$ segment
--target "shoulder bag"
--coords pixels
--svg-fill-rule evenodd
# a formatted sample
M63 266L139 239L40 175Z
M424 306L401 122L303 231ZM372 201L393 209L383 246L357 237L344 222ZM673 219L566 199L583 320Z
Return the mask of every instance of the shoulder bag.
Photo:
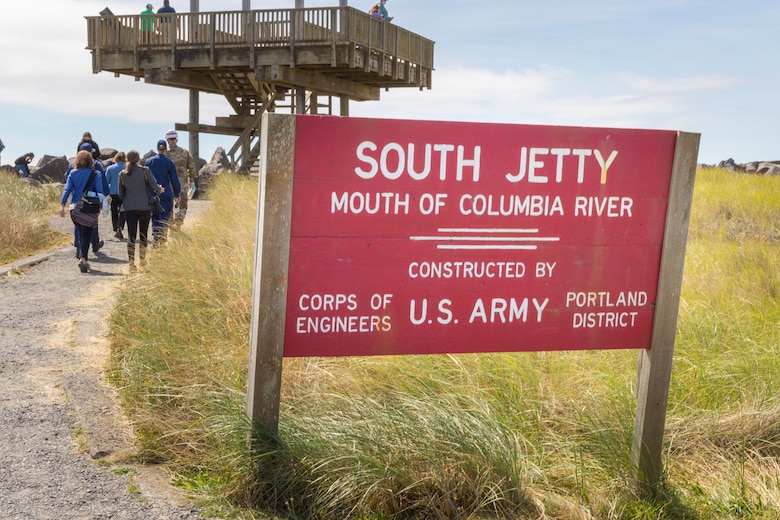
M158 195L151 185L148 178L147 172L147 168L143 166L144 176L145 180L149 197L148 202L152 209L152 213L154 217L159 217L165 212L160 203L160 199Z
M101 202L99 197L94 189L93 190L94 195L89 195L89 188L93 183L97 171L93 169L85 185L84 191L81 200L77 205L81 205L80 209L85 213L100 213L101 209Z

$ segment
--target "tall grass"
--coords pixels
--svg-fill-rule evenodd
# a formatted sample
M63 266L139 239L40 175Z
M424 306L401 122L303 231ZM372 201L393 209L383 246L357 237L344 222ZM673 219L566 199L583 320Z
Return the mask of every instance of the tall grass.
M718 169L698 172L667 416L664 484L655 498L636 495L630 458L635 400L636 351L562 352L441 356L285 359L279 437L256 431L253 444L246 443L249 428L244 411L255 228L256 181L237 177L222 177L212 192L213 206L198 228L176 236L165 251L155 252L146 271L128 281L112 317L113 377L135 422L141 459L169 464L182 484L209 498L214 507L234 507L250 518L264 513L284 518L506 518L579 519L780 518L780 421L778 344L780 337L778 222L780 214L780 179L735 175Z
M49 223L51 218L55 217L62 188L58 185L46 184L36 187L19 180L18 176L5 169L0 169L0 265L14 261L34 253L48 249L54 245L66 243L68 237L51 229Z

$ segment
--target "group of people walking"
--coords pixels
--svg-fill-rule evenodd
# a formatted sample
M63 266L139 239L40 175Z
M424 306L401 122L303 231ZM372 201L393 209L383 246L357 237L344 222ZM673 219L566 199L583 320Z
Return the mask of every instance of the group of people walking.
M110 212L114 238L125 240L123 229L127 231L127 252L131 273L137 271L136 252L142 267L146 262L150 223L154 243L159 246L166 242L169 229L179 230L183 223L187 208L188 192L194 192L196 173L192 156L187 150L178 146L178 134L174 129L157 142L155 155L147 159L143 165L139 151L117 152L112 159L113 163L105 170L100 160L100 151L89 132L85 132L78 146L77 156L69 166L61 201L60 216L64 218L67 201L74 226L74 242L81 272L85 273L90 271L88 252L91 244L94 254L105 244L99 237L98 217L89 198L101 200L103 208Z

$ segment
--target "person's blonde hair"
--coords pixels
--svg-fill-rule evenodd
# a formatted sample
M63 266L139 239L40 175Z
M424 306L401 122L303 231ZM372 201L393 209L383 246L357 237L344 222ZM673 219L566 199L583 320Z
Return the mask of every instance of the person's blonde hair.
M74 168L88 168L92 169L94 166L94 160L90 151L84 150L80 150L77 154L74 164Z

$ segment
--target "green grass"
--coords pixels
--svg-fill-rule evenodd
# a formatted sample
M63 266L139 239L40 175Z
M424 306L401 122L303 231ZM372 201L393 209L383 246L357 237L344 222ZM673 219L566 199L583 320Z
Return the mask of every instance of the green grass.
M5 169L0 169L0 265L12 262L33 254L49 249L54 245L64 244L70 239L63 234L53 231L49 224L50 219L55 216L59 209L59 201L63 188L58 185L46 184L36 187L19 180L18 176Z
M140 459L170 465L181 486L204 498L214 510L225 516L342 519L440 518L627 519L780 519L780 366L777 350L780 343L779 265L780 179L732 174L715 168L698 171L682 294L665 435L663 484L654 498L637 494L630 458L635 402L637 351L552 352L507 354L285 359L278 438L255 430L253 443L248 444L249 426L244 412L255 233L256 182L243 177L222 176L212 192L213 207L197 228L175 237L165 251L153 254L148 270L128 280L112 316L113 376L140 438Z

